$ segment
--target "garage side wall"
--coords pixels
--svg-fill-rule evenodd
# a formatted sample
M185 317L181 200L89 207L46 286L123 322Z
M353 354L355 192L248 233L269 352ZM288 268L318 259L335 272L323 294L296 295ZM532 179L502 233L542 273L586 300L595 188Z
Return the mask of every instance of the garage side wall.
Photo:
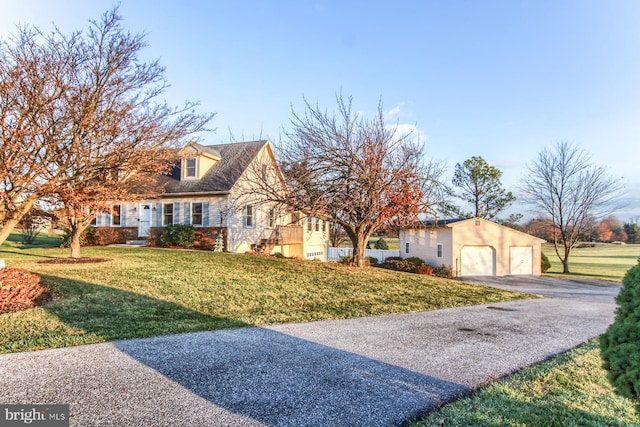
M453 268L452 235L452 229L444 227L429 227L417 229L405 229L401 230L399 235L400 245L400 254L401 258L418 257L430 265L437 267L443 265ZM438 245L442 245L442 256L438 258ZM407 243L410 247L407 253Z
M500 276L509 275L511 271L511 262L510 247L532 247L532 265L533 275L541 275L541 240L526 234L486 220L470 219L449 225L453 231L453 241L452 246L454 259L452 265L456 274L460 274L462 247L467 246L491 246L495 251L495 275Z

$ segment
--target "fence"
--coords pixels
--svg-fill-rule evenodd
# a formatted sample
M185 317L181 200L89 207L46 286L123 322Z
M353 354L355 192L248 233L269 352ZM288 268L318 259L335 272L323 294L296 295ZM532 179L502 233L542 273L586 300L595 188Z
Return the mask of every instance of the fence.
M378 258L378 262L382 262L386 259L390 257L399 257L399 250L390 250L370 249L366 249L365 252L366 256ZM327 254L327 259L331 261L338 261L342 258L347 256L351 256L353 252L352 248L339 247L337 248L333 247L329 247Z

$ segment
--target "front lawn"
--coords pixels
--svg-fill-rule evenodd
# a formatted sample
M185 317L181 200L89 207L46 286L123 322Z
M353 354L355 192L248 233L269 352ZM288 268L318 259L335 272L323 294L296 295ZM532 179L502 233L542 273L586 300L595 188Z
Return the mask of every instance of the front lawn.
M3 245L0 249L0 258L4 258L9 267L23 268L41 274L43 282L52 286L58 295L55 301L44 306L19 312L0 315L0 353L74 345L128 338L245 326L344 318L411 312L494 302L527 297L522 294L443 279L373 268L358 269L335 263L325 263L208 252L144 248L83 248L82 256L112 259L108 262L92 264L42 264L37 261L69 256L69 249L24 248L18 245Z
M453 402L413 424L413 427L442 426L483 426L487 427L500 426L590 426L594 427L607 426L638 426L640 422L632 401L616 395L607 380L605 371L601 367L600 351L597 340L593 340L572 351L555 357L551 360L525 369L503 380L494 383L468 397Z

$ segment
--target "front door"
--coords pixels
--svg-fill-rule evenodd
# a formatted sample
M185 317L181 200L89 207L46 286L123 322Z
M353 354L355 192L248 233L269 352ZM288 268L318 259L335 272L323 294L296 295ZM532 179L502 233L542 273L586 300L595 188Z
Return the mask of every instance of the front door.
M151 225L151 206L148 204L140 204L139 228L138 235L140 237L145 237L149 236L150 229Z

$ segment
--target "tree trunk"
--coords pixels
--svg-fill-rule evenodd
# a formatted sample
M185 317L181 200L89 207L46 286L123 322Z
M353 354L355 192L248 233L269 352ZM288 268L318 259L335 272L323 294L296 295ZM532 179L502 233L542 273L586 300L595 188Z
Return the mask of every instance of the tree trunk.
M358 267L365 267L368 265L367 258L365 253L366 249L366 238L364 235L358 234L355 241L352 241L353 247L353 260L354 264Z
M569 264L569 257L571 249L572 248L565 243L564 252L564 258L562 259L563 269L563 273L566 274L570 273Z
M70 237L71 258L80 258L81 244L81 238L82 234L87 227L86 225L79 224L76 222L72 222L71 227L71 239Z
M35 203L37 199L34 197L27 197L20 207L20 209L12 213L11 217L5 221L4 225L0 231L0 245L2 245L14 229L19 223L23 216L32 208Z
M80 242L80 233L75 232L72 236L71 239L70 245L71 251L71 258L80 258L81 243Z
M0 245L5 242L5 241L19 222L18 220L14 219L10 219L5 222L1 230L0 231Z

